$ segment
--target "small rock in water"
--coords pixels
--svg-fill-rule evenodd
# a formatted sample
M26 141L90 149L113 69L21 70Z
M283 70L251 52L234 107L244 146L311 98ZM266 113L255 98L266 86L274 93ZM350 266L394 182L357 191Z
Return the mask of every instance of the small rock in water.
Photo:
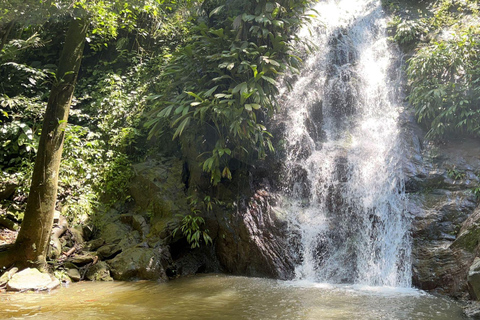
M42 273L37 269L31 268L27 268L13 275L9 282L7 284L7 291L31 291L29 290L40 291L51 290L59 286L60 284L59 280L53 277L48 274Z
M67 270L67 274L70 278L72 281L76 282L81 280L81 276L79 271L77 269L73 268Z

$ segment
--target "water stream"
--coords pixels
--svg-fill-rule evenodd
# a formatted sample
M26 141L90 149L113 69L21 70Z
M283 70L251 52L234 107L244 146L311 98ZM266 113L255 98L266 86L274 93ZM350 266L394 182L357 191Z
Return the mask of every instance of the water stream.
M320 15L320 26L315 28L310 40L319 46L319 53L311 56L284 104L288 113L286 123L286 149L288 154L285 171L284 198L280 206L288 213L292 235L292 243L298 252L299 265L296 270L296 278L321 282L362 284L376 286L410 287L411 283L409 220L405 212L405 197L401 164L402 150L398 120L400 111L397 90L399 78L394 66L398 63L398 56L387 39L385 18L379 0L327 0L318 4L316 8Z

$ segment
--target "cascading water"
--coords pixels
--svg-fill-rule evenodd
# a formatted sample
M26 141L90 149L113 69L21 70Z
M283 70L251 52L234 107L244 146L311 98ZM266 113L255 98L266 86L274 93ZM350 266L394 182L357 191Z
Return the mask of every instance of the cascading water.
M288 113L286 123L286 148L288 156L285 165L285 188L282 209L288 213L294 247L298 249L299 264L296 269L296 278L325 282L408 287L411 281L409 223L405 210L405 197L401 166L402 154L398 121L400 110L396 101L395 80L390 77L396 55L389 46L380 1L366 0L327 0L316 6L322 26L311 40L319 47L319 51L306 62L306 66L290 93L286 93L285 109Z

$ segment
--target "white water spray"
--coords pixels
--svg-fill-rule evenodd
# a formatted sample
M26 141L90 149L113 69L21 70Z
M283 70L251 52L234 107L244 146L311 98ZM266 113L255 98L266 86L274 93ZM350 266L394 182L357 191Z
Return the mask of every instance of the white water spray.
M319 46L319 51L306 62L306 66L291 92L287 94L286 149L288 154L285 172L285 196L281 205L288 213L292 234L293 245L298 249L299 264L296 270L296 278L324 282L409 287L411 282L409 223L405 211L405 198L401 164L402 153L398 120L400 111L395 95L395 80L388 76L396 57L388 43L385 30L386 24L380 2L375 0L327 0L316 6L322 26L312 40Z

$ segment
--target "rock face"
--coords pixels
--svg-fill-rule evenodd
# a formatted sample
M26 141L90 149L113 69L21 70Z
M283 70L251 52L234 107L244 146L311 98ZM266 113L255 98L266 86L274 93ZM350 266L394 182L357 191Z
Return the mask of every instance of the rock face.
M412 229L413 245L412 249L413 281L414 286L424 289L460 298L466 298L468 290L467 277L471 265L479 250L478 246L480 231L480 209L476 209L478 203L475 191L479 185L480 163L480 142L473 140L458 140L439 145L429 144L423 141L424 133L417 128L411 118L404 127L405 131L405 140L407 144L408 156L404 165L406 190L408 197L408 210L412 218Z
M480 258L476 257L472 265L470 267L468 274L468 284L470 292L471 297L476 300L480 300Z
M59 280L50 276L49 274L42 273L36 269L28 268L14 274L7 284L7 291L28 291L32 290L37 291L42 291L51 290L59 286L60 284Z
M282 220L281 215L272 208L270 204L273 200L266 190L257 190L253 197L241 204L236 212L229 217L225 217L219 221L219 228L216 246L216 254L222 266L230 273L243 275L268 277L280 279L292 279L294 269L294 261L289 251L289 246L287 241L286 222Z

